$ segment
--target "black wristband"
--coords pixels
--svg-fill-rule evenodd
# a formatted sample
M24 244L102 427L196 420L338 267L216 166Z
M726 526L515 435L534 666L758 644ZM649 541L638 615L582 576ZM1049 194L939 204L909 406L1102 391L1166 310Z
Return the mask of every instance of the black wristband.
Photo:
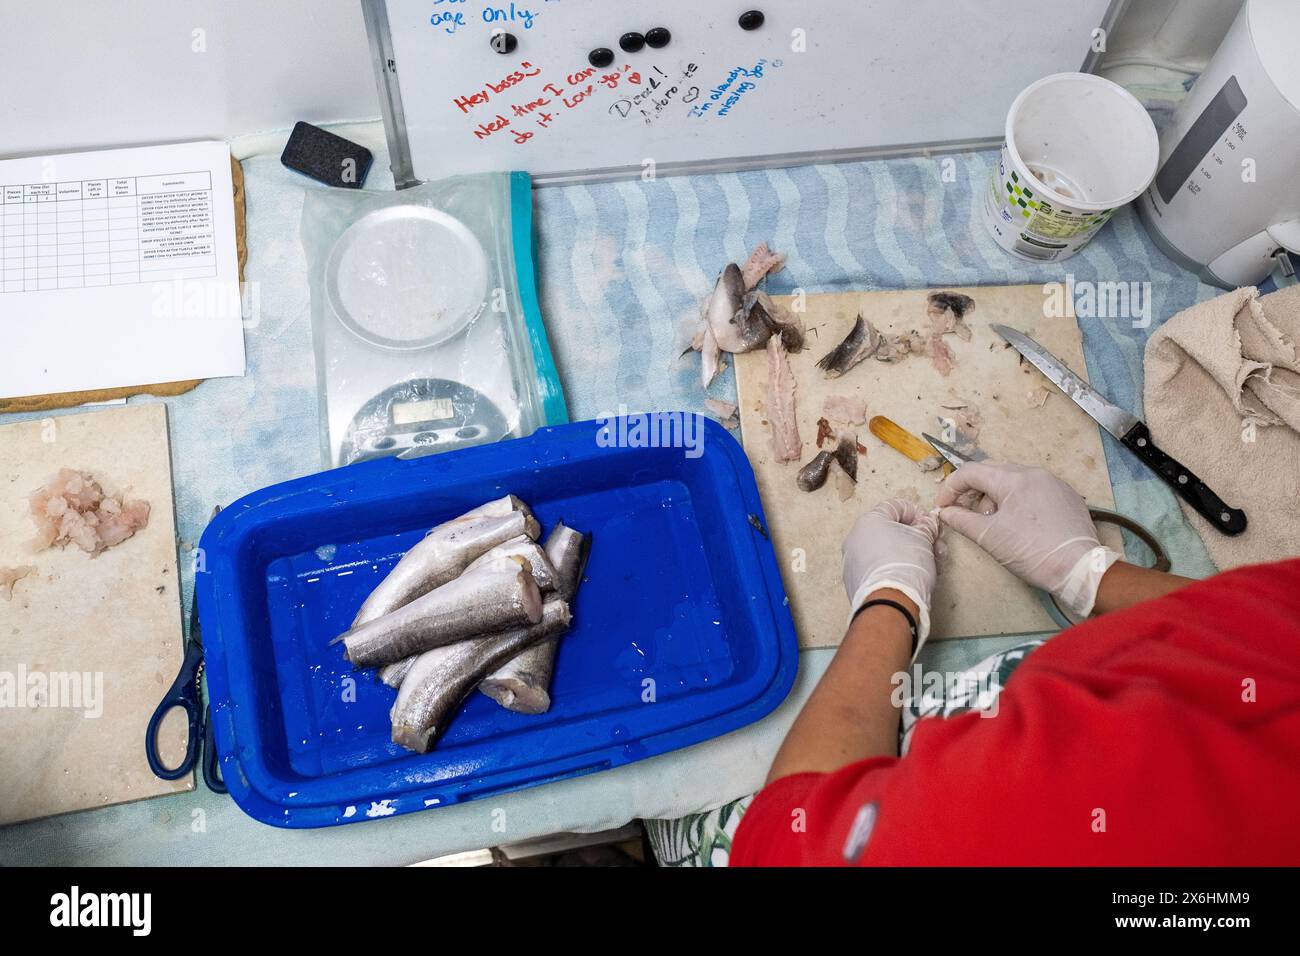
M893 600L881 598L865 601L857 610L854 615L854 619L865 610L870 607L878 605L890 607L901 613L906 618L911 636L911 652L913 656L916 654L919 637L919 633L916 621L911 612L902 604Z

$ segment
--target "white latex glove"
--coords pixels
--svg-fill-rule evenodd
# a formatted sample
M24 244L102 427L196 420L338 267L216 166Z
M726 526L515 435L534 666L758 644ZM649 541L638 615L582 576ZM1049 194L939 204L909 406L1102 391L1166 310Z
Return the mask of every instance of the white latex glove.
M1092 612L1101 578L1121 555L1101 545L1083 498L1068 485L1044 469L987 461L964 464L946 479L937 494L941 521L976 543L1008 569L1029 584L1051 593L1065 610L1077 620Z
M919 612L917 650L924 644L930 629L929 607L936 576L935 547L939 534L939 523L933 515L923 512L916 504L899 499L883 501L858 519L844 541L842 551L844 585L850 600L850 621L871 593L883 588L891 588L901 592L917 605Z

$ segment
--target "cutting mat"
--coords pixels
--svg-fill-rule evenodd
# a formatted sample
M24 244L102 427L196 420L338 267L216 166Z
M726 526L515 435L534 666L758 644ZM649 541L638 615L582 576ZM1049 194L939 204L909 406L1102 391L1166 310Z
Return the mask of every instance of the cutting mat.
M192 778L166 782L151 774L143 753L144 730L157 703L174 678L182 661L182 635L166 406L149 404L33 420L0 427L0 567L36 566L37 572L17 581L10 601L0 597L0 679L19 692L21 704L0 708L0 824L128 801L192 788ZM63 466L91 472L108 490L150 502L149 524L125 542L94 557L73 546L33 553L34 525L28 511L28 494L48 481ZM178 710L164 725L159 748L173 766L184 749L185 723ZM81 706L52 706L66 691L65 700Z
M883 332L928 331L927 290L811 295L805 299L809 347L789 358L797 382L796 409L804 450L801 461L782 464L773 460L771 433L766 417L767 357L763 350L735 357L744 448L753 464L802 648L839 645L849 609L841 578L841 543L859 514L885 498L902 497L931 509L940 473L921 473L916 465L872 436L865 425L830 424L854 432L867 451L859 464L859 481L853 497L843 502L831 480L818 492L804 493L794 484L798 468L818 451L815 440L826 397L843 396L865 400L868 417L882 414L912 432L943 436L939 415L953 420L958 412L941 407L964 402L978 407L981 421L978 443L991 457L1044 466L1068 481L1094 506L1114 507L1098 427L1011 349L988 326L999 323L1025 331L1086 378L1080 331L1073 315L1046 317L1045 303L1070 300L1059 292L1050 298L1043 285L954 289L975 299L975 309L966 315L972 341L945 336L959 364L944 378L926 356L914 355L895 365L869 359L839 379L826 379L815 363L847 335L859 313ZM952 531L945 531L932 612L932 639L942 639L1044 631L1055 627L1035 594L973 544ZM1045 384L1051 392L1042 407L1033 407L1029 396ZM1119 534L1105 534L1103 541L1119 549ZM777 300L792 309L796 300L786 296Z

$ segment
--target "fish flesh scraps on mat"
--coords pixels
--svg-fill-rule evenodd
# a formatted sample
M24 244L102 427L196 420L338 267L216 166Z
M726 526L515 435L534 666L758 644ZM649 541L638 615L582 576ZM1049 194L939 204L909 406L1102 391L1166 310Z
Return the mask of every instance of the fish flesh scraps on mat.
M856 437L850 434L839 435L835 451L821 451L800 469L796 477L796 485L805 492L813 492L823 487L828 477L834 472L841 500L851 497L857 480L858 460L859 451Z
M818 367L824 371L827 378L835 378L843 375L875 353L881 344L882 337L872 324L859 315L852 329L843 341L817 363Z
M454 579L475 559L505 541L524 535L534 539L540 535L540 527L530 510L513 509L514 496L507 496L460 517L437 526L407 552L365 600L352 622L353 628L369 623ZM483 512L482 508L510 509L501 513Z
M509 661L481 683L478 689L507 709L526 714L545 713L551 705L550 688L560 635L537 643ZM571 606L584 572L591 546L592 536L575 530L560 522L552 529L545 546L547 555L556 568L558 582L557 593Z
M28 565L0 568L0 596L7 600L11 600L16 583L37 571L36 567Z
M33 548L39 551L58 545L61 549L73 543L93 557L122 543L147 526L151 510L148 502L109 494L91 474L71 468L62 468L48 483L28 496L29 511L39 531Z
M476 635L536 623L540 617L542 599L535 581L520 561L508 558L464 574L376 619L351 629L334 640L344 642L347 659L358 668L375 667Z
M931 320L932 333L940 335L954 333L964 341L970 341L972 337L971 329L964 322L965 315L975 309L975 303L972 297L963 294L946 291L928 293L927 299L927 313Z
M856 425L864 424L867 420L867 409L865 401L843 396L827 396L823 404L823 414L825 418Z
M786 256L772 252L769 248L767 243L763 242L758 245L741 270L745 288L752 291L766 276L780 271L784 268L786 261Z
M427 651L416 659L404 679L390 713L393 742L415 752L426 753L462 701L489 673L533 644L558 635L568 628L571 618L568 603L554 596L539 611L538 620L531 625L476 637Z
M556 589L557 583L557 574L554 566L541 545L525 534L496 546L469 564L465 571L471 571L502 558L519 557L525 561L539 588L543 592Z
M773 435L774 455L778 462L797 461L801 457L803 443L799 434L795 410L795 379L789 363L787 352L779 336L774 336L769 339L767 347L768 360L768 377L766 411Z

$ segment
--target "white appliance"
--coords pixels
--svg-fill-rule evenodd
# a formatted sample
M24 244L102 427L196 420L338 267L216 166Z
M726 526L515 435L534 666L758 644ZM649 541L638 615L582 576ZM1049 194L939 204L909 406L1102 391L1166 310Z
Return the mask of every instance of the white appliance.
M1161 165L1151 186L1139 202L1139 209L1153 239L1167 254L1207 282L1227 288L1257 284L1280 264L1289 272L1286 252L1300 252L1300 2L1296 0L1247 0L1217 51L1161 134Z

